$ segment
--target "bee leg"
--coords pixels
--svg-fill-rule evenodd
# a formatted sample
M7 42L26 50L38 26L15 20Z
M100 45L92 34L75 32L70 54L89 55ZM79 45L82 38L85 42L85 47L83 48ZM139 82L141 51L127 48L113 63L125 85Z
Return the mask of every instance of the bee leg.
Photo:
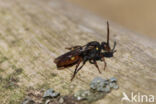
M101 72L96 61L94 59L94 64L95 66L98 70L101 75Z
M83 64L79 68L78 67L80 63L78 63L75 70L73 76L72 75L71 82L74 78L77 73L78 73L79 70L84 66L87 60L83 62ZM81 61L80 62L81 62ZM78 68L78 69L77 69Z
M105 62L104 63L104 71L105 69L107 65L107 64L104 57L103 57L101 61Z
M81 60L79 60L77 64L73 75L71 79L71 82L73 80L77 72L77 68L78 68L81 62Z

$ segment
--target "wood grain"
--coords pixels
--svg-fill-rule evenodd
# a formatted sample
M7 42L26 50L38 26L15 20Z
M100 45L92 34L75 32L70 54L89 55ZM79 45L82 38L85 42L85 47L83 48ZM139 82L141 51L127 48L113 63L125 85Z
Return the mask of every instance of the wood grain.
M12 90L14 91L2 90L1 86L0 88L3 93L0 97L0 101L3 103L9 103L11 100L11 96L18 91L26 92L24 90L30 87L37 88L44 85L51 87L58 91L62 94L66 94L73 93L80 89L86 89L89 87L89 83L94 77L99 76L106 78L109 78L113 76L118 79L118 83L120 87L117 91L113 91L104 98L94 103L97 104L121 104L122 92L126 92L129 96L132 92L136 93L140 92L142 94L152 95L156 95L156 50L156 41L149 38L130 31L122 27L117 25L110 21L110 43L113 47L113 41L117 40L117 51L114 56L114 58L106 59L107 65L106 71L104 71L100 75L93 65L87 64L85 66L79 73L74 80L75 81L70 82L70 79L75 67L68 68L65 70L58 70L53 62L54 58L68 51L64 48L76 45L83 45L90 41L94 40L102 42L102 41L106 41L106 21L84 10L74 6L67 2L63 0L13 0L15 1L7 0L0 0L0 55L9 58L5 63L1 63L0 67L1 67L0 75L4 77L4 78L11 73L14 69L9 66L13 65L24 70L22 74L18 77L20 78L18 84L19 88ZM102 70L104 66L103 63L99 62L100 69Z

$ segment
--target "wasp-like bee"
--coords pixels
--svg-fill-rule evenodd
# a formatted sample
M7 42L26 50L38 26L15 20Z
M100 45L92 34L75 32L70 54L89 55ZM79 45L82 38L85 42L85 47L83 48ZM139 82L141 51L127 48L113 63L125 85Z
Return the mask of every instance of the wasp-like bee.
M96 61L98 61L99 60L104 62L104 71L106 67L106 63L104 57L110 58L113 57L114 52L116 52L115 48L116 46L116 42L114 42L114 44L113 49L110 48L109 41L109 24L107 21L107 42L102 42L100 43L96 41L92 41L83 46L74 46L69 48L65 48L69 50L70 51L58 57L54 60L54 62L57 66L58 69L62 69L73 66L74 65L76 65L76 67L73 75L71 79L71 81L72 81L79 70L84 66L87 61L89 61L92 65L93 63L98 70L100 74L101 73ZM80 63L82 62L82 64L80 67Z

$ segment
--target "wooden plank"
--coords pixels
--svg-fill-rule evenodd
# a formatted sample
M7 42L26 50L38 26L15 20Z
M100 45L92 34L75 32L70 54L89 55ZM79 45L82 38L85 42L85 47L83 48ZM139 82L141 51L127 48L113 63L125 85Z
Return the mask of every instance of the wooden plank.
M4 93L0 97L0 102L6 103L13 102L17 103L25 96L26 90L32 87L36 89L39 88L51 87L65 95L66 94L73 93L80 89L85 89L89 88L89 83L94 77L99 76L106 78L109 78L113 76L118 79L118 83L120 87L117 91L112 91L108 96L94 103L97 104L105 103L110 104L121 104L122 92L126 92L129 96L131 92L144 94L149 95L156 95L156 88L155 90L156 82L156 41L149 38L130 31L124 28L117 25L110 21L110 41L112 47L113 41L117 40L117 51L114 56L114 58L106 59L107 63L106 71L104 71L100 75L93 65L87 64L85 66L79 73L76 77L73 82L69 82L75 67L72 67L65 70L58 70L53 62L54 58L66 52L65 47L76 45L83 45L90 41L95 40L102 42L102 41L106 41L106 21L88 12L78 8L65 1L61 0L16 0L12 1L8 0L0 0L0 42L1 68L0 74L3 79L7 79L8 76L19 68L24 69L20 75L16 76L19 80L18 84L18 88L11 90L4 88L5 83L0 83L0 91ZM100 69L103 69L103 63L99 62Z

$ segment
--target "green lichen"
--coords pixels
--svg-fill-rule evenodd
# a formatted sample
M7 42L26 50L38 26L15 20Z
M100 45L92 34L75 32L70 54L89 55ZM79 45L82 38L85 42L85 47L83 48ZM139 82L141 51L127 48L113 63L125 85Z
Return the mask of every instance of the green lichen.
M19 89L15 90L10 94L9 104L20 104L23 99L25 95L25 92L23 88L23 90Z
M4 56L0 58L0 64L6 61L7 59L8 61L8 58Z
M50 88L50 84L47 82L42 83L44 84L38 84L36 89L40 90L41 89L46 89Z
M0 63L1 64L6 61L7 61L8 65L7 63L8 66L7 69L1 69L0 70L0 74L3 75L5 74L5 76L0 76L0 93L1 91L0 98L0 102L5 102L5 104L20 104L25 94L26 88L24 86L20 86L20 88L18 84L20 81L19 76L24 74L23 70L22 68L18 68L16 65L12 64L8 57L3 56L0 52L0 58L1 56ZM8 73L6 73L7 70L8 69L12 70L14 72Z

